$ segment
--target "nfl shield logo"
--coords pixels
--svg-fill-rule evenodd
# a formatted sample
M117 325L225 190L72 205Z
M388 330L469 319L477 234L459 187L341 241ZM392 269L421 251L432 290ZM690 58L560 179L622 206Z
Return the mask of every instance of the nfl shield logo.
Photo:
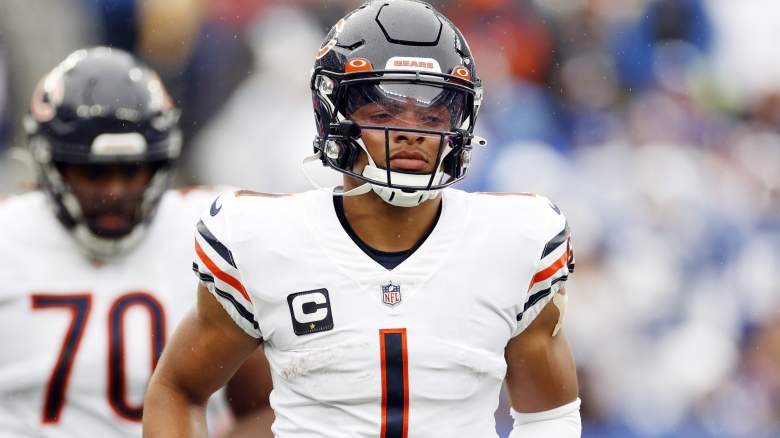
M391 282L386 285L381 286L383 301L384 304L391 306L395 306L401 302L401 292L400 285L396 285Z

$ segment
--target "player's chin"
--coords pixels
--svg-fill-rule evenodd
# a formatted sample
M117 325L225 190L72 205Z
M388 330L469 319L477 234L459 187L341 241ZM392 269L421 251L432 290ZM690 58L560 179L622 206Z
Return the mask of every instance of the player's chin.
M90 217L85 220L87 226L93 234L99 237L107 239L119 239L130 234L138 221L128 217L111 217L109 220L104 217Z
M88 226L90 230L94 235L104 239L112 240L116 240L120 239L129 235L133 228L114 229L110 230L92 226Z

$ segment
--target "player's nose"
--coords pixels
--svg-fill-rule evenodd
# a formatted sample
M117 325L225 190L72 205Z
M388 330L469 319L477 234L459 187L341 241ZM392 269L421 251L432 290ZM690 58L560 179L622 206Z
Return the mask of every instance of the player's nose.
M418 129L422 127L422 122L419 120L415 111L410 109L409 108L397 117L397 126L398 130L391 131L390 136L393 142L397 144L420 144L424 142L426 138L424 134L405 129L403 128Z
M399 131L394 132L391 136L395 144L406 144L410 145L419 144L423 143L426 139L426 138L423 134L410 131Z
M131 190L131 179L126 176L119 173L112 173L104 177L100 183L101 193L105 196L113 198L119 197Z

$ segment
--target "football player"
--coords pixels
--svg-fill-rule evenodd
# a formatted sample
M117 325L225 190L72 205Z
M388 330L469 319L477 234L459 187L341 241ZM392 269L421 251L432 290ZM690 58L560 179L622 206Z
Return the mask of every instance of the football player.
M181 143L177 122L178 114L156 74L123 51L102 47L75 51L43 78L32 96L29 118L25 121L31 153L37 165L40 190L0 201L0 333L3 339L3 351L0 355L0 437L141 437L142 402L148 379L175 327L193 300L191 290L195 283L188 269L180 269L190 253L191 237L190 225L216 194L208 190L167 191ZM247 395L237 391L263 376L261 368L254 377L249 371L226 392L241 402L240 414L253 414ZM254 396L260 409L267 394L255 391ZM253 366L262 367L261 355Z
M277 438L330 437L496 437L494 415L502 382L506 381L515 424L510 437L565 438L580 437L579 397L574 362L561 326L566 300L564 285L574 265L569 229L559 209L544 197L525 194L470 194L447 187L464 177L474 145L485 142L472 133L483 94L473 57L459 29L428 4L414 0L369 1L333 26L316 56L311 82L318 133L315 158L344 175L343 187L281 196L242 191L219 197L197 225L194 268L201 281L196 312L183 322L153 375L146 401L152 408L145 420L145 437L202 436L204 429L204 401L262 341L274 378L271 401L276 417L272 430Z

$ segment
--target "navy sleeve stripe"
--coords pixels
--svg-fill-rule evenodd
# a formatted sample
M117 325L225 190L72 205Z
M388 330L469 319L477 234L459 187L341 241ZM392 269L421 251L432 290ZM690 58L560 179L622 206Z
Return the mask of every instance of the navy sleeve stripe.
M197 223L197 229L199 233L214 250L216 252L228 263L234 268L238 269L232 255L232 252L215 237L201 220Z
M541 258L545 257L551 253L567 240L570 234L570 230L567 222L563 230L554 237L545 245Z
M250 322L255 329L259 330L259 325L255 320L253 315L230 294L215 287L214 288L217 294L231 302L234 307L243 318ZM201 281L214 283L214 277L208 274L203 273L198 270L196 265L193 265L193 269L197 274Z
M233 306L234 306L241 316L251 323L254 329L259 330L259 325L254 319L253 315L248 311L242 305L236 301L234 297L228 293L221 290L215 287L216 293L222 297L230 301Z
M516 316L517 321L521 320L523 315L527 310L538 302L542 299L550 294L552 290L552 286L559 282L568 280L568 275L564 275L553 280L550 288L545 289L535 293L529 297L528 301L525 303L523 311Z

